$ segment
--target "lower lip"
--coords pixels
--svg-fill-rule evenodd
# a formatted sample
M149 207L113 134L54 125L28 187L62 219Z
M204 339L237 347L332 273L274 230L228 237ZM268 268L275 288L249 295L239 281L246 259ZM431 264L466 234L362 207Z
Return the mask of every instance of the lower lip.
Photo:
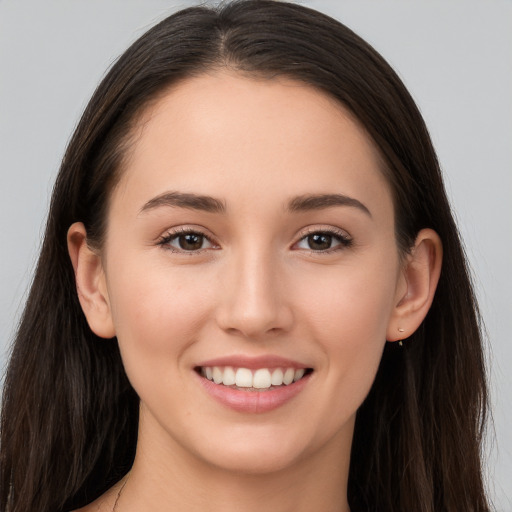
M265 391L243 391L217 384L197 374L203 387L209 395L222 404L235 411L245 413L263 413L271 411L282 406L291 400L304 389L308 382L311 375L310 373L299 380L289 385L284 385L274 389Z

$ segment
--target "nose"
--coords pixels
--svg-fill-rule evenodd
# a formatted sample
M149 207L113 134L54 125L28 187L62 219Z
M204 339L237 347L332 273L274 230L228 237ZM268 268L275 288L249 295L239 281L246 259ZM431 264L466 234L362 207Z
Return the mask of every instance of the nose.
M217 310L217 322L220 328L229 333L252 339L259 339L269 335L288 331L293 323L293 316L287 291L284 276L277 263L270 255L254 253L246 255L241 254L229 262L229 269L223 277L222 282L221 296Z

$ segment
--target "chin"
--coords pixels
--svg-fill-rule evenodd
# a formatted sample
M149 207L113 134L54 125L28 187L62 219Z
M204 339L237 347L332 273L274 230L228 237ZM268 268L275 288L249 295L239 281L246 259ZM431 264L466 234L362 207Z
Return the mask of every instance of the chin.
M291 468L299 463L302 455L295 450L293 452L276 447L271 453L267 453L268 446L263 451L261 445L246 443L245 447L236 445L227 450L215 450L216 454L203 454L203 458L212 466L220 470L240 474L255 476L261 476L276 473Z
M306 459L321 451L328 439L322 440L313 437L309 432L298 429L294 432L290 427L262 425L256 426L235 427L216 436L214 431L205 443L194 443L196 456L210 466L220 470L255 476L261 476L291 469L300 465Z
M194 465L198 464L208 470L208 468L224 471L255 475L276 472L291 466L300 459L304 450L304 446L309 444L304 432L290 432L290 429L278 424L252 424L243 422L229 425L223 422L218 422L218 418L213 418L207 429L202 425L188 423L188 427L176 429L167 432L168 440L173 439L172 444L176 447L171 449L171 453L176 453L175 448L180 447L178 457L186 464L187 459Z

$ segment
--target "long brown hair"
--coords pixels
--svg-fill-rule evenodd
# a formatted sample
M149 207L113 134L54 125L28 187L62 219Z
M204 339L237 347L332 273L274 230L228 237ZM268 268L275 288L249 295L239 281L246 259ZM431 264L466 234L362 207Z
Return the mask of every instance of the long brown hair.
M84 505L102 494L128 470L133 460L137 438L138 398L126 378L115 339L102 341L90 331L80 307L66 245L67 228L76 220L85 223L89 242L101 246L110 191L118 180L131 131L145 107L175 82L223 66L257 77L285 76L313 86L339 101L357 117L380 151L383 172L392 187L395 208L397 245L402 252L411 247L419 230L428 227L438 231L444 246L443 270L433 304L423 324L399 349L396 344L386 347L374 385L357 414L348 487L349 504L354 512L428 512L489 511L481 478L480 448L486 415L487 394L478 312L461 244L444 189L438 162L422 117L402 82L378 53L345 26L327 16L302 6L268 0L241 0L213 9L194 7L176 13L152 28L121 56L96 90L69 144L55 186L41 254L30 293L13 347L4 387L1 427L0 511L13 512L56 512Z

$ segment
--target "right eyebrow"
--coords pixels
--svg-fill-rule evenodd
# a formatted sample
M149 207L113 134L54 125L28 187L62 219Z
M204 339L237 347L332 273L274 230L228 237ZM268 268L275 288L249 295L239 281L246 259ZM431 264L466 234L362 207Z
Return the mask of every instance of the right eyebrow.
M224 203L220 200L209 196L178 192L166 192L151 199L141 208L140 213L144 213L160 207L176 207L204 211L214 213L224 213L226 209Z

